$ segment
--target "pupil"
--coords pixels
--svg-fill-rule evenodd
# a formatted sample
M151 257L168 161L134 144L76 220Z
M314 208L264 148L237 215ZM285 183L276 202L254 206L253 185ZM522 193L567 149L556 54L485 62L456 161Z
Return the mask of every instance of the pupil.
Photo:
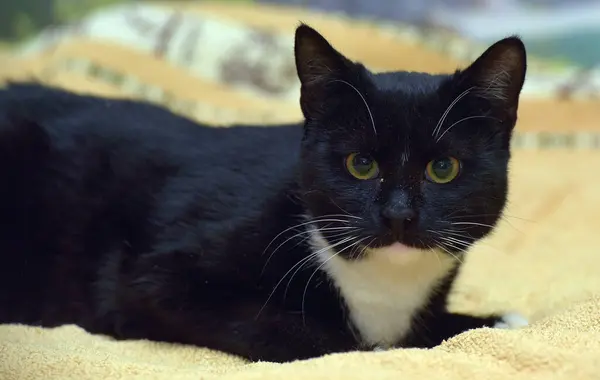
M358 172L364 173L369 171L372 165L372 161L369 157L361 156L355 156L353 160L353 164L355 168Z
M436 175L441 178L445 178L449 176L451 174L452 168L452 163L448 158L444 159L437 160L433 166L433 170Z

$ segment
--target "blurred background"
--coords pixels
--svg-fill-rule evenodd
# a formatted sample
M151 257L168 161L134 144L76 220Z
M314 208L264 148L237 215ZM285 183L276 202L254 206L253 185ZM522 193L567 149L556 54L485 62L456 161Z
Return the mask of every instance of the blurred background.
M600 0L367 0L220 0L221 4L234 2L282 4L329 12L342 13L352 17L408 23L429 27L447 28L468 37L486 43L510 34L517 33L525 39L530 52L539 56L566 61L581 66L594 66L600 59ZM0 39L5 45L21 42L45 29L76 22L95 10L119 4L146 2L142 0L3 0L0 4Z
M298 121L302 116L298 107L299 89L293 56L293 32L300 21L306 22L317 29L344 54L375 71L393 71L452 72L477 58L492 42L515 33L523 38L528 50L528 72L522 95L523 105L520 109L520 128L513 141L520 147L600 148L598 100L600 96L600 7L600 0L208 0L0 0L0 81L10 79L33 79L77 91L109 96L130 97L158 103L174 111L205 122L224 124L241 122L274 123Z

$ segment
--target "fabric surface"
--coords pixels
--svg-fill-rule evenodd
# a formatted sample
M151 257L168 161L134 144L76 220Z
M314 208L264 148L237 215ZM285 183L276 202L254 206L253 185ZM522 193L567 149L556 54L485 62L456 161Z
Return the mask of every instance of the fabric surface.
M148 342L116 342L103 336L92 336L73 326L50 329L6 325L0 327L0 379L128 379L334 379L593 379L600 373L600 275L595 234L600 208L600 181L594 168L600 165L600 134L598 101L583 90L567 99L556 85L569 69L533 60L530 71L533 82L524 93L511 171L511 190L509 207L497 232L470 252L451 296L451 309L480 315L489 312L518 311L530 318L533 325L521 330L480 329L466 332L431 350L397 350L373 353L345 353L291 364L248 363L231 356L201 348ZM460 40L464 57L435 47L431 40L445 38L441 30L424 44L423 35L399 27L379 26L335 16L326 16L295 9L204 3L195 6L171 3L167 6L116 7L90 17L71 32L57 33L33 41L16 52L0 52L0 79L34 79L79 92L150 100L196 120L219 123L299 121L300 117L291 53L292 32L300 19L317 28L343 52L373 68L449 72L463 65L469 58L464 49L479 53L484 49ZM557 79L544 85L543 77Z

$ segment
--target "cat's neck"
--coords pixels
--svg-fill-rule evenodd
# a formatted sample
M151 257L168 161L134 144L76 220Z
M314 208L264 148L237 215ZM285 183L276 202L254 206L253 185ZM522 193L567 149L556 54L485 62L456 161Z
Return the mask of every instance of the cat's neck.
M374 346L388 347L399 341L409 333L414 317L427 303L436 289L458 264L453 258L437 252L412 249L399 253L387 248L371 250L364 258L356 260L348 260L339 256L319 232L312 232L310 240L320 266L337 288L348 309L351 323L359 332L362 343Z

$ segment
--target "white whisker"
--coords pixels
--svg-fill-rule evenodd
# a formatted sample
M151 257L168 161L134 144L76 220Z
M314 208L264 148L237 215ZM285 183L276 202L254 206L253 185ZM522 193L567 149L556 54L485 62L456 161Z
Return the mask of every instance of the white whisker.
M349 214L331 214L320 217L316 217L310 219L313 221L316 221L320 219L321 218L341 217L348 217L361 220L364 218L357 216L356 216ZM345 213L345 210L341 210L344 211Z
M304 222L287 228L275 236L263 251L263 255L264 255L271 245L282 235L291 230L310 224L316 222L314 221L321 222L332 222L349 223L349 221L340 219L333 219L329 218L327 219L315 219L307 221Z
M451 222L451 225L468 225L485 227L490 228L494 228L494 226L488 224L473 222Z
M438 262L440 268L444 267L443 266L442 262L440 258L438 250L434 249L431 249L431 250L434 254L435 255Z
M337 79L332 81L333 82L340 82L345 84L352 88L355 92L359 95L366 107L371 120L373 130L376 136L377 136L377 132L373 116L369 106L364 97L357 88L350 83L344 80Z
M309 255L300 260L289 269L283 276L275 286L274 288L269 295L267 299L261 308L258 312L255 318L255 319L259 319L258 318L274 294L277 288L284 279L299 265L301 265L306 262L309 261L315 257L316 257L316 253L313 253Z
M301 307L302 314L303 320L303 324L305 324L305 315L304 310L306 294L311 280L320 269L330 261L330 260L339 255L344 251L349 248L351 248L359 244L370 237L365 237L349 245L338 251L327 259L316 268L308 279L304 289L302 298ZM354 237L355 240L359 237Z
M464 247L461 249L469 248L471 245L472 244L468 242L463 240L452 237L448 237L446 236L441 238L446 241L454 244L459 244L457 245Z
M292 281L295 276L304 266L305 265L300 265L292 274L287 282L283 297L284 299L287 297L287 293L290 285ZM339 235L342 235L340 236L351 237L348 235L351 235L355 232L351 231L349 232L345 232ZM332 236L327 236L326 239L331 240ZM313 230L310 232L320 232L320 230ZM310 238L310 236L307 237Z
M475 239L471 236L468 234L461 232L463 231L459 231L448 229L444 229L442 235L448 235L462 238L467 239L471 239L469 240L474 241Z
M465 121L473 119L484 118L494 119L499 121L499 119L493 117L481 115L479 116L473 116L465 117L459 120L451 125L447 128L445 130L438 138L437 136L436 143L437 143L441 140L444 135L455 126Z
M283 276L277 283L269 295L267 299L257 314L255 318L256 319L258 318L268 303L275 293L279 286L284 280L297 266L309 261L323 252L327 250L335 247L350 241L354 238L350 237L343 240L335 244L328 246L317 251L311 254L300 260L287 271Z
M447 235L460 237L467 239L471 239L469 240L473 241L477 240L464 231L451 229L443 229L441 231L429 230L426 231L443 236Z
M363 245L362 249L361 250L356 257L357 258L359 258L364 255L364 253L377 238L375 237L373 237L367 244Z
M428 250L434 253L434 255L435 255L441 269L443 266L443 265L439 256L439 254L437 250L433 247L428 247ZM426 245L421 238L418 239L421 244L422 245L426 246ZM437 231L432 230L428 230L428 231L433 233L437 233Z
M349 232L354 231L359 229L356 227L342 226L344 227L328 227L309 229L295 234L284 241L275 248L271 253L265 262L263 269L261 272L261 277L266 267L276 252L283 246L290 241L303 235L308 235L313 232L319 231L323 232L324 231L344 231ZM352 231L346 231L350 229Z
M432 230L428 230L428 232L434 233L440 236L442 240L444 240L447 245L453 247L451 248L459 249L462 251L469 249L476 244L480 247L492 250L496 252L502 252L501 250L474 238L468 234L464 234L459 231L454 230L450 229L445 229L440 232Z
M454 99L444 112L440 118L433 131L432 134L433 137L436 138L447 116L456 103L459 101L471 91L475 87L470 87L464 91Z
M502 253L502 251L488 244L484 243L480 241L476 243L479 247L489 249L496 252L501 253ZM450 240L448 241L453 241L455 245L456 244L461 244L465 245L465 249L469 248L473 245L471 244L467 244L466 242L459 239L454 238L450 237L445 237Z
M437 246L445 252L454 258L459 262L463 265L463 261L456 255L446 248L447 243L439 242L437 242ZM449 248L459 249L458 248L451 245L448 245Z

